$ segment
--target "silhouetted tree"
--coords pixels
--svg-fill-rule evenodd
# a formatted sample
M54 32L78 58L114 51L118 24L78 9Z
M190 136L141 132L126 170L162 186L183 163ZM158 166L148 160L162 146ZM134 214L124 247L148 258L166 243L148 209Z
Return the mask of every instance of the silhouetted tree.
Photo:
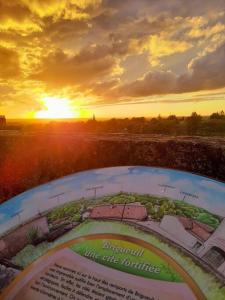
M177 119L176 115L169 115L167 119L173 121L178 121L178 117Z
M190 117L189 116L186 120L187 128L187 133L192 135L196 135L196 134L198 131L201 123L202 117L195 112L193 112Z
M213 113L210 115L210 119L223 119L225 116L224 115L224 111L223 110L220 112Z

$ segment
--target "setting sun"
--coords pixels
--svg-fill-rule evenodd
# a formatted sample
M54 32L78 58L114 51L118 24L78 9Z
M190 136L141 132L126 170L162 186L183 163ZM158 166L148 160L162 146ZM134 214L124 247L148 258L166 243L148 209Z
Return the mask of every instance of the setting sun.
M79 108L73 106L70 100L69 100L65 98L49 97L45 97L42 101L43 105L43 109L37 112L36 111L35 118L52 119L53 119L75 118L80 117L80 113Z

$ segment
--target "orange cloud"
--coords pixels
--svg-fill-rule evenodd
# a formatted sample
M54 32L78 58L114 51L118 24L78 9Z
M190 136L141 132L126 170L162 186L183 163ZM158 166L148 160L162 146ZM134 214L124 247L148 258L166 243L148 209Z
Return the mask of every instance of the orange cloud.
M21 2L17 1L8 1L0 0L0 32L5 32L9 31L16 32L24 35L33 32L41 31L41 22L37 20L38 19L32 17L28 8L24 7Z
M82 84L90 86L92 82L98 79L110 74L114 69L116 65L116 60L113 56L109 55L105 48L98 47L88 50L84 50L78 54L72 56L66 55L63 51L59 51L55 52L44 58L40 69L37 73L32 75L30 78L43 81L54 86L59 85L78 85Z
M13 50L8 49L0 46L0 60L1 64L0 71L0 78L4 79L18 77L21 73L21 71L19 63L19 58L17 53Z

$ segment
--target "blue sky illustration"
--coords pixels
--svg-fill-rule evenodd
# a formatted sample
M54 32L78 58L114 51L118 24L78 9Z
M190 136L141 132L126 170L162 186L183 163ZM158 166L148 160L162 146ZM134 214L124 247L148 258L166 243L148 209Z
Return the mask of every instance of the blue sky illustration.
M23 193L7 201L0 205L0 234L11 227L35 217L39 212L43 212L47 210L67 202L84 198L92 198L94 195L94 188L97 187L97 196L100 196L117 193L121 191L127 192L165 196L174 199L179 199L206 209L211 212L219 215L225 218L225 183L220 182L201 176L190 173L168 169L138 166L130 167L115 167L98 169L76 173L34 188Z

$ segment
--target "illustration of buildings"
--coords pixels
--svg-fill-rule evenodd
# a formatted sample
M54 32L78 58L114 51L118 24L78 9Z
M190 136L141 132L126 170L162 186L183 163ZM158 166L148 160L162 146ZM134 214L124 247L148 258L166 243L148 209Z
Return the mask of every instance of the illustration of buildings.
M191 248L195 247L195 249L201 246L210 236L214 230L211 226L202 223L187 217L177 216L165 215L162 220L159 226L176 237L179 241L183 243L183 245L189 247L187 248Z
M124 204L105 204L90 208L83 213L83 219L102 219L131 220L164 236L168 239L191 252L192 254L206 262L219 272L225 276L225 218L216 229L211 226L187 217L171 215L165 215L159 223L148 218L146 207L138 202L134 203Z
M199 249L198 254L199 257L206 261L215 268L221 273L225 276L225 219L223 219L223 220L216 230L210 236Z
M165 215L161 221L160 226L161 230L162 229L176 239L179 243L179 244L185 248L192 249L197 242L198 241L197 237L192 234L191 231L191 221L187 220L186 221L187 217L182 219L176 216L166 215Z
M103 219L101 218L118 219L120 220L125 219L137 220L141 221L146 219L147 217L147 211L144 205L142 205L138 202L134 202L136 203L122 204L106 204L94 207L91 212L89 216L89 218L94 219Z
M159 226L161 230L160 233L165 232L166 236L170 235L170 239L192 252L192 253L206 262L219 272L225 276L225 218L218 227L215 231L214 228L210 226L197 221L190 218L167 215L165 215L162 220Z

